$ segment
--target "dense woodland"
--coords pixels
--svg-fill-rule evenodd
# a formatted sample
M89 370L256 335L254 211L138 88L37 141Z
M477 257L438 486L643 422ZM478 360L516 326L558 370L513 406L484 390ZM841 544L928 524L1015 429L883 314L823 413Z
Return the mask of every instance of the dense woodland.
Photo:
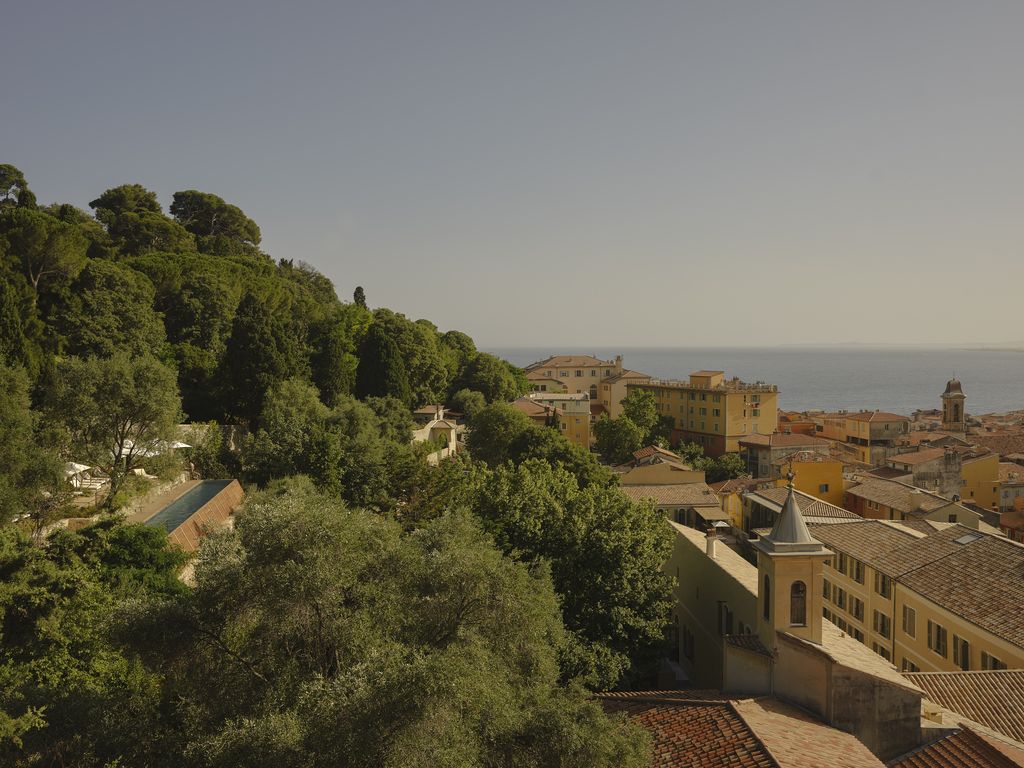
M627 500L594 456L506 404L526 388L519 370L477 349L470 336L383 308L371 309L361 287L343 302L328 279L297 258L274 259L260 250L260 228L234 204L195 189L175 193L166 214L152 191L131 183L100 193L87 211L68 204L38 202L21 170L0 164L0 764L20 766L639 766L647 763L645 735L602 712L587 691L649 684L662 651L669 606L669 581L660 571L669 547L664 523L651 507ZM240 477L250 493L233 529L209 537L188 567L195 572L188 586L178 577L187 557L168 547L163 530L125 523L115 510L139 490L135 468L161 475L178 470L150 448L169 443L181 422L213 422L187 458L203 477ZM432 468L423 459L430 446L410 444L413 407L447 401L471 420L470 455ZM62 469L68 460L102 467L111 479L97 525L45 534L52 522L71 513Z

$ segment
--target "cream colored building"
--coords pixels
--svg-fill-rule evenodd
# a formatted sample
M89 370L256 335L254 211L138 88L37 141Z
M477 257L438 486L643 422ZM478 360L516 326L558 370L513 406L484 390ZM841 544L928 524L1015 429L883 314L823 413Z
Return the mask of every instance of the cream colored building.
M590 397L585 393L533 392L519 399L528 401L536 405L545 406L557 410L557 421L556 428L569 440L589 450L593 440L591 424Z
M835 553L825 568L823 587L825 617L904 671L943 672L1024 667L1024 613L1021 609L1024 592L1024 545L951 523L937 530L929 526L910 526L900 522L866 521L812 527L812 533Z
M794 492L790 492L773 529L758 541L756 567L713 536L671 522L676 542L665 572L676 579L673 618L680 670L695 686L756 695L769 692L781 699L801 707L831 725L854 735L883 761L920 746L922 689L905 679L889 663L824 619L823 577L826 563L834 554L809 533Z
M555 386L547 382L558 382L564 386L564 391L575 394L582 393L588 394L592 401L599 402L600 393L599 387L602 380L624 372L621 355L616 356L615 361L607 361L586 355L564 355L550 357L527 366L524 370L525 375L537 391L556 391Z
M673 440L700 444L709 456L717 457L724 453L739 451L739 439L751 434L772 434L777 426L777 407L778 387L762 383L745 383L736 378L726 379L723 371L698 371L690 374L689 381L652 379L646 382L626 382L627 394L635 390L645 390L654 393L659 415L673 419Z
M824 414L815 418L820 427L819 436L845 444L859 462L875 466L882 464L887 457L896 451L895 444L910 432L911 421L909 417L875 410L877 411L844 412Z
M601 380L599 387L599 402L605 409L611 418L617 418L622 415L623 410L621 404L622 400L628 395L627 385L631 383L636 384L650 381L651 377L646 374L630 370L624 370Z

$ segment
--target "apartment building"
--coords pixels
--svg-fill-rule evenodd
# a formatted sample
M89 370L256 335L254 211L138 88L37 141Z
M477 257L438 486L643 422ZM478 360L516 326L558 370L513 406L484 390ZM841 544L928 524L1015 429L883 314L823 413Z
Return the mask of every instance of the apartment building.
M604 407L610 418L618 418L623 412L621 402L628 395L627 385L631 383L644 383L652 380L649 375L630 370L622 370L621 372L601 379L598 389L599 395L599 403Z
M850 413L844 411L821 415L816 419L820 427L819 436L846 444L859 462L870 465L877 466L882 464L887 456L894 452L894 446L900 438L909 433L911 422L909 417L875 410Z
M586 393L533 392L512 403L514 406L524 401L535 406L552 409L555 417L555 427L569 440L589 450L592 442L590 400Z
M888 521L861 521L811 526L812 534L834 553L825 563L822 591L825 618L904 671L946 672L1024 667L1024 614L1019 607L1024 588L1024 545L954 524L926 533L907 525Z
M624 372L621 355L616 356L614 361L601 360L595 357L586 355L564 355L550 357L527 366L523 371L535 390L544 392L563 391L574 394L585 393L595 402L599 401L599 385L602 380ZM559 382L564 386L564 390L558 390L557 385L549 382Z
M738 441L739 450L747 465L747 470L752 477L773 479L773 462L803 451L816 452L825 456L829 454L831 443L827 440L811 435L774 432L770 434L753 434L745 436Z
M673 420L673 441L698 443L709 456L717 457L724 453L739 451L739 439L751 434L771 435L777 427L777 386L758 382L752 384L743 382L736 378L726 379L723 371L698 371L690 374L688 381L651 379L645 382L626 382L627 393L637 390L650 391L655 397L659 414Z
M899 521L930 521L936 523L958 523L977 530L984 525L979 513L959 503L935 493L912 485L901 480L876 477L868 475L855 475L844 493L844 507L862 518Z

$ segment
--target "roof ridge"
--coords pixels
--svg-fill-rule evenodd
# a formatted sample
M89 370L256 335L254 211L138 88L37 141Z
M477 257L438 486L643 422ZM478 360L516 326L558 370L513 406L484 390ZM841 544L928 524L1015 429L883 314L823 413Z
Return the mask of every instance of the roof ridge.
M741 702L733 702L728 702L730 708L743 723L750 733L755 741L760 745L777 768L785 768L778 757L773 752L761 736L757 732L754 727L747 719L735 704ZM747 701L755 704L759 699L748 699L742 701Z

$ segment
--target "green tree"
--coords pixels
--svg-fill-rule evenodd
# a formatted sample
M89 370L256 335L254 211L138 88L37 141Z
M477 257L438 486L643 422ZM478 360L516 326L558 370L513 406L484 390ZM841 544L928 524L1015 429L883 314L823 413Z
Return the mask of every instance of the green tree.
M367 308L365 292L362 286L357 286L354 291L353 297L353 301L355 305L364 309Z
M136 600L148 595L168 595L185 591L176 574L182 562L181 552L168 549L165 534L159 529L128 525L109 519L78 534L65 531L55 534L47 547L39 547L15 529L0 529L0 570L5 576L0 596L0 710L0 763L15 767L73 765L88 768L115 765L154 765L161 749L153 741L159 722L159 679L142 668L132 656L121 651L106 631L115 621L118 603L130 596ZM125 729L124 724L130 721L136 727Z
M471 423L474 415L486 407L487 403L485 396L479 392L464 388L457 391L450 397L448 403L454 411L463 413L467 421Z
M218 196L193 190L188 190L174 193L170 213L185 229L200 239L210 237L222 237L252 246L258 246L261 239L260 229L254 221L246 216L237 206L228 203Z
M304 373L295 339L289 335L284 325L269 312L265 304L255 294L249 293L242 298L232 324L232 330L220 369L220 376L225 388L224 398L227 414L240 418L252 425L257 424L267 390L279 381Z
M562 633L557 602L545 574L505 560L465 515L445 516L410 534L376 515L345 509L325 498L285 488L271 497L249 500L235 531L209 539L197 559L195 590L140 616L134 628L149 663L169 680L164 695L189 707L168 707L172 727L184 736L176 748L213 766L263 763L288 768L313 765L387 766L487 765L646 766L645 740L638 729L610 719L577 688L558 685L556 655Z
M659 419L656 400L653 393L648 390L634 389L622 401L623 417L630 419L633 423L642 430L645 440L658 423Z
M351 394L355 386L356 375L359 359L355 354L354 340L344 325L332 317L312 328L311 343L314 351L311 357L312 380L317 387L325 404L334 405L340 398Z
M44 514L53 508L52 502L60 502L63 466L54 447L41 431L36 414L32 411L29 395L29 379L23 368L0 365L0 525L10 522L15 515L30 515L39 528L45 521Z
M15 289L10 283L5 281L0 287L0 364L15 364L24 366L31 371L36 367L36 353L25 334L20 305Z
M442 350L436 327L424 320L411 321L403 315L384 309L374 310L374 322L397 346L405 367L411 393L410 405L418 405L443 402L449 390L449 385L456 372L456 360Z
M634 452L644 447L646 435L645 430L624 414L615 420L604 416L597 420L594 426L596 448L606 461L617 464L630 460Z
M16 207L29 208L34 207L35 198L29 189L23 173L13 165L7 164L0 164L0 209L7 207Z
M493 468L515 458L512 447L515 440L535 426L524 413L505 403L494 403L480 410L474 416L473 427L467 438L467 447L473 457Z
M109 357L117 351L125 351L136 355L161 353L165 340L165 329L160 317L153 311L154 289L148 279L139 272L106 260L90 260L74 282L68 299L59 306L56 321L67 353L79 356L95 355Z
M401 351L398 346L381 325L373 323L367 332L359 351L359 362L356 374L355 390L358 397L363 398L371 396L392 396L408 404L412 401L407 372Z
M135 255L156 251L179 252L195 251L195 238L178 223L164 216L155 193L137 184L127 184L107 190L89 204L96 212L96 217L105 227L112 241L120 252L126 255Z
M581 489L572 473L542 460L528 460L517 466L506 465L496 469L481 485L471 506L504 551L530 562L541 558L551 564L554 586L561 597L563 617L572 639L563 652L562 660L565 677L580 677L597 691L616 687L629 672L649 676L660 654L671 600L669 581L660 569L669 554L670 538L663 518L649 505L632 502L611 486L593 485Z
M70 281L85 267L87 242L76 227L64 223L42 212L21 208L8 208L0 217L0 229L6 241L7 256L32 288L32 308L36 306L41 292L60 280Z
M113 507L128 475L148 456L161 452L176 436L176 428L181 416L179 396L174 372L149 355L132 356L119 350L113 357L88 359L68 358L59 362L56 381L48 400L48 409L51 420L66 425L74 454L80 460L109 470L110 484L105 505Z
M742 457L736 453L724 453L713 461L712 466L705 470L707 482L719 482L743 476L747 473L746 465Z
M468 362L462 372L452 385L453 389L469 389L482 393L488 402L509 401L523 394L526 390L515 374L516 369L507 362L487 353L476 353Z

